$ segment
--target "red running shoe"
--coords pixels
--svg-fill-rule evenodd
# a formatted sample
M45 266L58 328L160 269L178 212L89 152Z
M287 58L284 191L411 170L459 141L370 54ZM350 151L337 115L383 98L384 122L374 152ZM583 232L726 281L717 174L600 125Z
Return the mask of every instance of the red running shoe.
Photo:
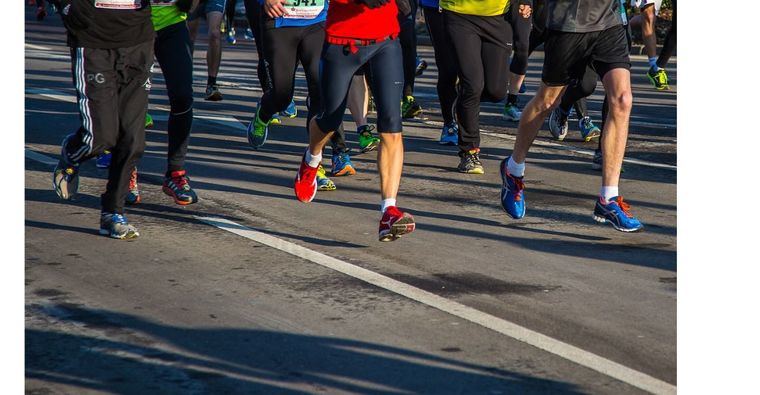
M302 202L307 203L313 200L317 191L317 183L316 179L318 167L310 167L305 161L305 155L304 155L294 183L294 188L297 199Z
M413 232L415 229L415 224L413 216L408 213L400 211L395 205L387 208L381 219L379 229L379 241L384 242L393 241L399 238L403 235Z

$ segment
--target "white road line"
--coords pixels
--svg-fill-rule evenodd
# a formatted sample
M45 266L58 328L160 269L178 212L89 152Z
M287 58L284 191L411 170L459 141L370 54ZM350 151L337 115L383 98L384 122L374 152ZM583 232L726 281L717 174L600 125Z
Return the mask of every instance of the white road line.
M326 255L222 218L195 216L198 220L224 230L317 264L387 290L497 332L596 371L633 386L655 394L676 394L675 386L610 360L505 320L431 293L383 275Z
M534 141L533 145L556 149L563 150L593 157L595 151L565 145L548 141L537 140ZM639 165L670 170L677 171L677 166L641 160L633 158L624 158L624 163L634 164ZM493 137L512 141L516 141L516 137L511 135L491 132L481 129L481 134ZM422 120L423 123L433 126L442 127L443 123L438 121Z
M52 166L57 165L58 161L46 155L41 154L28 148L25 148L25 157L36 161L48 165Z
M38 95L60 101L72 103L77 103L76 95L64 92L51 89L27 88L25 91L26 94Z
M25 47L32 49L48 51L52 50L51 48L43 46L36 45L28 43L25 43Z

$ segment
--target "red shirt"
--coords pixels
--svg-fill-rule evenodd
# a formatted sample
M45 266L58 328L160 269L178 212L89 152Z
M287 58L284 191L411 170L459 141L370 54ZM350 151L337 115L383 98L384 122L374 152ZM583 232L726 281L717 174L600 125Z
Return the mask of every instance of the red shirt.
M363 4L358 3L354 0L330 0L328 9L326 25L326 34L327 38L371 40L381 39L398 34L400 29L398 22L398 12L396 0L391 0L383 6L372 9Z

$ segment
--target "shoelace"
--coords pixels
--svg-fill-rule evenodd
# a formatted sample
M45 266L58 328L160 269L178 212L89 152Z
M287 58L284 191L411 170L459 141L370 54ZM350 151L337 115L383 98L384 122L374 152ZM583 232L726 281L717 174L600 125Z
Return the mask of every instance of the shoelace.
M514 201L521 201L522 197L521 198L520 192L524 190L524 183L522 179L520 178L515 177L511 175L506 175L511 178L515 186L513 193L514 197Z
M630 212L630 205L625 202L621 196L617 196L616 202L621 209L628 218L632 218L633 216Z
M185 186L188 185L188 181L186 176L179 176L175 177L172 177L171 180L177 187L179 189L184 189Z

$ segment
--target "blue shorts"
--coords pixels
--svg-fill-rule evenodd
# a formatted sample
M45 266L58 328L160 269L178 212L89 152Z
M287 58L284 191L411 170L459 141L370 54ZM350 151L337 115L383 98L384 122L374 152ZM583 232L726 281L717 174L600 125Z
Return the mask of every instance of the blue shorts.
M402 131L401 110L400 112L404 79L401 47L398 39L389 39L378 43L359 47L357 53L351 53L345 45L324 44L320 66L320 90L323 105L322 112L317 118L316 123L323 132L335 131L341 123L346 107L347 94L354 74L364 66L368 72L368 79L377 109L377 129L379 133L397 133Z
M188 20L192 20L196 19L200 17L206 17L207 14L213 12L218 12L224 14L226 4L226 0L207 0L206 2L197 6L195 11L188 16Z

